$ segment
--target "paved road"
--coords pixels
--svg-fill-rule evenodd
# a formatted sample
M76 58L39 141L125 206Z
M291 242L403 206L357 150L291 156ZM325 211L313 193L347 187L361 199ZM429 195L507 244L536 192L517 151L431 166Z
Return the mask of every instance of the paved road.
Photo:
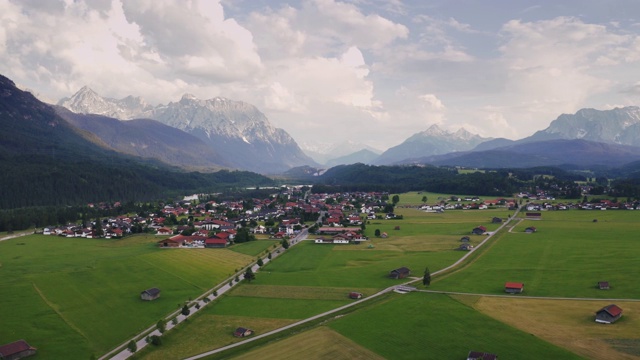
M33 232L24 232L20 233L17 233L9 235L3 236L5 237L0 238L0 241L3 241L13 239L15 238L33 234Z
M234 280L237 275L242 279L245 269L243 269L225 280L220 284L206 292L191 303L190 314L187 316L180 314L181 309L174 312L165 318L167 321L166 331L170 330L175 326L172 322L172 319L177 319L177 325L198 311L204 308L208 303L204 301L205 297L212 301L215 297L213 295L205 296L206 294L211 292L213 289L217 289L218 296L222 295L238 284ZM124 360L129 358L133 354L127 349L118 352L118 350L127 345L132 340L141 339L136 342L138 351L148 345L146 341L146 336L150 336L154 335L161 336L162 334L156 329L156 325L154 324L132 338L128 339L113 350L99 358L99 360L109 359L116 360ZM290 247L299 243L308 236L308 230L304 229L289 241ZM272 252L272 259L264 258L263 261L266 264L286 251L281 248L277 250ZM255 273L259 272L260 267L256 264L251 267ZM200 305L200 309L195 306Z

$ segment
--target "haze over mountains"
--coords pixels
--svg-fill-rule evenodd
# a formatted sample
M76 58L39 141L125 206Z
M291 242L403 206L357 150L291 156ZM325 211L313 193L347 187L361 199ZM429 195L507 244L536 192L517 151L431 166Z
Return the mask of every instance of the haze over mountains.
M354 141L338 144L323 143L303 144L306 155L286 131L272 127L265 115L252 105L219 97L203 100L187 94L180 101L152 107L139 97L129 96L122 99L103 98L85 86L70 98L62 99L58 104L78 113L93 113L125 120L140 118L153 119L194 136L214 150L208 157L210 163L264 173L279 173L295 167L306 165L319 168L318 163L324 164L326 168L343 164L361 163L379 165L406 164L424 164L478 167L515 167L572 164L581 166L598 165L613 166L640 159L640 107L628 107L609 110L582 109L575 114L563 114L551 123L549 127L521 140L485 138L461 128L453 133L435 125L413 135L399 145L390 148L380 154L378 150ZM136 153L130 149L127 153Z

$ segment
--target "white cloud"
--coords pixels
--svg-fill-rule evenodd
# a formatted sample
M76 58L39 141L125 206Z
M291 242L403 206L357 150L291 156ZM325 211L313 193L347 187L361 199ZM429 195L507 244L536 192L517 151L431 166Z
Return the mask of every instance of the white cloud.
M445 107L441 100L437 98L434 94L426 94L419 96L419 98L428 104L428 105L431 109L441 111L445 109Z

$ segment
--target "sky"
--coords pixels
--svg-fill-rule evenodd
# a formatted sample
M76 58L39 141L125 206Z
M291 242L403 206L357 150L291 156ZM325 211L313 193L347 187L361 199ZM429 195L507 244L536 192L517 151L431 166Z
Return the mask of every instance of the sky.
M582 108L608 109L640 104L640 0L564 0L560 1L496 0L308 0L290 1L268 0L0 0L0 73L47 102L55 103L86 85L104 97L121 98L129 95L140 96L153 105L178 101L186 92L205 100L220 96L253 104L267 116L272 125L284 129L300 144L357 142L383 151L434 125L453 132L461 127L485 137L519 139L545 128L562 113L574 113Z

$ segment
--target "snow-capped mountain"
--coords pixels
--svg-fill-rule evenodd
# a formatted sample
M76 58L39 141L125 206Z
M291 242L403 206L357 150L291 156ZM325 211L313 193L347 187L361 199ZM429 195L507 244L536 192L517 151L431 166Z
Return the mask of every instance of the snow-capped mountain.
M424 131L414 134L402 143L394 147L390 148L378 157L373 164L384 165L391 164L405 159L414 158L419 158L432 155L437 155L460 151L467 151L472 149L481 143L490 139L473 134L462 128L455 132L450 132L442 129L434 124Z
M103 98L88 87L84 86L70 98L64 98L59 101L57 105L62 106L73 112L83 114L94 114L101 115L122 120L128 120L141 117L139 115L154 108L139 97L128 96L122 99Z
M314 161L306 156L287 132L271 125L265 115L254 106L243 102L218 97L206 100L201 100L190 94L185 94L180 101L154 107L140 107L144 102L132 101L139 98L128 97L120 100L103 98L87 88L83 88L69 99L62 99L59 104L75 112L104 114L107 110L113 117L123 120L138 118L150 118L186 132L199 138L209 145L229 163L238 168L263 173L279 173L292 167L310 164L315 165Z
M625 145L640 146L640 108L636 106L628 106L630 107L617 108L609 110L582 109L574 114L562 114L548 126L545 130L539 131L530 137L522 140L526 142L556 139L581 139L599 142Z

